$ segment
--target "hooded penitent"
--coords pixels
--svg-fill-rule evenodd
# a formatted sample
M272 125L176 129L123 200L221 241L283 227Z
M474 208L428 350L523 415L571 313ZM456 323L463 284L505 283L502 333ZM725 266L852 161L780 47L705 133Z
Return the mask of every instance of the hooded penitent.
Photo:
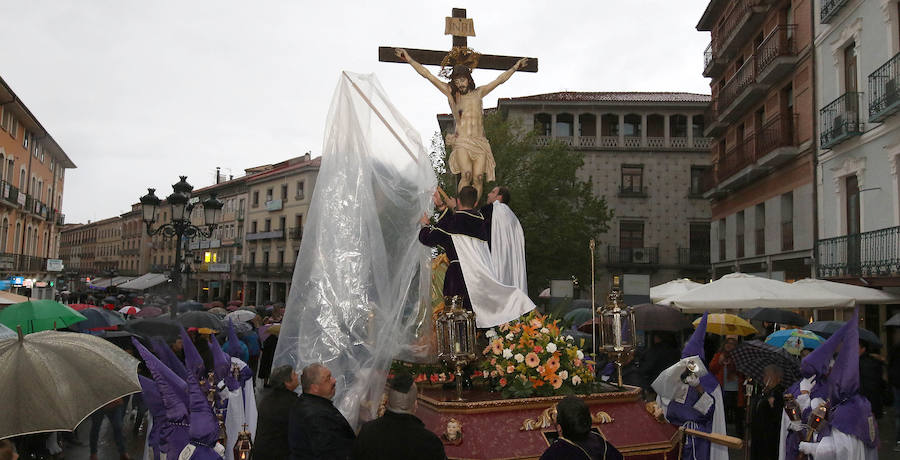
M828 379L832 412L830 422L832 427L846 434L854 436L864 443L870 449L878 446L878 429L872 413L869 401L859 393L859 340L858 317L856 308L853 317L840 330L845 330L843 342Z
M163 451L168 459L176 459L189 440L189 421L187 404L188 400L188 392L186 383L134 338L131 340L152 374L158 390L160 399L165 409L165 422L159 427L160 445L165 444Z
M139 374L138 378L142 389L143 399L148 408L152 421L152 426L147 435L147 446L152 449L152 460L159 460L160 454L164 449L165 440L160 440L160 429L165 423L166 410L156 384L154 380Z
M193 460L222 460L224 452L224 446L218 447L222 454L216 450L219 433L217 419L197 379L192 373L188 377L190 421L190 445L186 449L191 452L189 458Z
M162 340L158 338L151 339L152 348L157 357L180 377L183 379L187 379L187 371L184 365L167 344Z
M255 432L257 421L257 412L252 380L252 371L247 364L235 356L240 351L236 346L228 349L235 353L230 356L223 351L215 339L210 343L218 379L220 373L227 368L224 378L225 385L229 391L225 404L227 408L225 415L226 431L230 445L236 440L239 432L243 430L246 423L246 430L251 433L251 438L255 437ZM229 320L228 327L229 343L239 343L232 324ZM226 451L226 460L233 460L233 449L229 448ZM235 366L240 370L236 378L232 371Z
M192 373L195 378L198 382L207 379L206 371L203 359L187 332L182 328L180 333L182 338L185 358L185 366L188 372Z

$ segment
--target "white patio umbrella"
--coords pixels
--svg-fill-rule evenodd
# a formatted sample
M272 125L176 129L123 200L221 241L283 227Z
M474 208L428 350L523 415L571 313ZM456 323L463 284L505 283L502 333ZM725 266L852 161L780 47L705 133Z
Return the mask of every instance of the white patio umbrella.
M650 298L653 303L658 303L665 299L688 292L698 287L704 285L685 278L673 280L650 288Z
M804 288L783 282L741 273L733 273L683 294L665 299L660 303L674 305L686 312L700 312L708 310L740 310L761 307L795 309L804 308L848 307L853 305L854 299L817 288Z
M813 287L854 299L857 304L900 304L900 296L891 293L876 289L860 286L818 279L811 279L807 278L792 283L792 286Z

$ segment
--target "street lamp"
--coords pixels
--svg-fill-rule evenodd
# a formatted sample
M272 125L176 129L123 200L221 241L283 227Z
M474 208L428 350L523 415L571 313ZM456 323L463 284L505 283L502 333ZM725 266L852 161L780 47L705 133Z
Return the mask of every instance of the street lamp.
M171 207L171 222L162 223L154 230L153 225L156 221L157 211L162 202L155 194L155 188L148 188L148 193L139 199L142 209L142 215L148 236L154 236L160 233L166 237L176 237L176 244L175 265L172 270L172 278L176 285L176 289L180 291L181 285L182 247L183 237L189 241L198 236L205 238L209 238L216 227L216 222L223 207L224 203L216 198L216 194L212 193L210 197L202 202L204 210L204 228L197 227L190 222L190 216L195 204L189 202L193 188L186 180L186 176L180 176L180 181L172 186L173 193L166 197L166 201ZM174 320L177 312L177 305L172 305L171 316Z

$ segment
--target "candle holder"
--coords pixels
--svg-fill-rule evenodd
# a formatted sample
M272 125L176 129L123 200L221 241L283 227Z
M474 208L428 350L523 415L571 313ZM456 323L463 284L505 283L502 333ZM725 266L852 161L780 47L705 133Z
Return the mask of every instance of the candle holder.
M613 276L613 285L606 302L599 313L601 317L601 330L600 339L602 346L602 351L608 355L616 364L618 388L623 388L622 371L623 363L635 349L636 330L634 316L631 308L625 305L620 287L620 276Z
M238 433L236 442L233 449L234 459L237 460L251 460L252 443L251 434L247 429L248 425L244 422L242 431Z
M456 381L457 401L466 400L462 397L463 383L463 368L469 363L474 361L476 357L475 340L475 326L474 313L462 308L462 296L454 296L445 300L445 307L436 320L436 327L438 347L438 357L443 363L454 371Z

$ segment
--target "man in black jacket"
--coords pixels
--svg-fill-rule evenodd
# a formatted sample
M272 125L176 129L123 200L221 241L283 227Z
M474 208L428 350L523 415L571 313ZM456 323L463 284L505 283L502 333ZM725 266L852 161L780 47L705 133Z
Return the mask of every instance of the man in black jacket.
M446 460L446 455L440 439L425 427L424 423L414 415L417 397L417 389L411 377L407 374L400 374L389 382L388 399L384 415L363 425L353 449L352 460L402 460L406 459L425 460Z
M255 442L253 446L253 457L258 459L287 460L290 454L289 449L288 426L292 408L298 401L298 395L294 392L299 385L299 378L290 365L285 365L274 369L270 375L270 381L273 387L272 391L261 400L258 407L258 418Z
M328 368L318 362L303 369L300 379L303 394L291 410L289 425L290 460L326 460L337 459L344 460L349 457L355 438L355 434L351 426L331 401L335 394L336 381Z

